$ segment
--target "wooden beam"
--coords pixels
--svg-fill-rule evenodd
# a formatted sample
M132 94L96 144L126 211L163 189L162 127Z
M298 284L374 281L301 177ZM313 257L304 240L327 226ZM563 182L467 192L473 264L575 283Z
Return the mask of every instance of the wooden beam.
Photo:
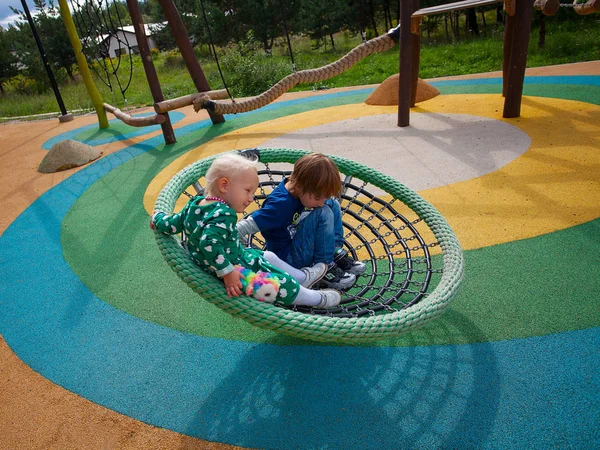
M133 117L121 111L120 109L106 103L103 104L105 110L112 113L116 118L127 124L131 126L138 127L142 127L155 125L164 123L166 119L164 115L160 115L158 114L150 116L138 117Z
M461 1L419 9L412 14L413 18L439 14L451 11L483 6L501 2L503 0L463 0Z
M511 17L515 15L516 1L517 0L504 0L504 9L509 17Z
M229 96L225 89L220 90L217 90L200 93L196 93L184 96L155 103L154 108L157 113L165 113L169 111L192 105L194 100L200 97L208 95L212 100L225 99Z
M586 15L591 14L595 12L600 12L600 0L589 0L583 4L577 4L575 0L573 8L577 14Z
M534 0L534 9L541 11L544 15L549 16L553 15L559 11L560 7L560 0Z

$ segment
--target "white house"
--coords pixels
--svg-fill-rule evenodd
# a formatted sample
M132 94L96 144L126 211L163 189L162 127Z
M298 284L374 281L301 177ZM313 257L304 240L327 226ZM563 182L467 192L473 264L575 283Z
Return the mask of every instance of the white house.
M100 45L103 56L114 57L128 53L128 48L131 48L132 53L136 54L139 53L138 46L138 42L135 34L134 25L119 28L114 34L107 34L99 36ZM165 26L166 22L165 23L151 24L145 24L144 27L149 48L151 49L157 47L152 37L152 35Z

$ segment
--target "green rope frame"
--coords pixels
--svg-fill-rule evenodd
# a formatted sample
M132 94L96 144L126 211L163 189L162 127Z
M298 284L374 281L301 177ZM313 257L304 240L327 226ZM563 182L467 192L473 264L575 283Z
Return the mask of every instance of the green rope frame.
M462 281L464 266L463 253L457 238L446 220L427 202L415 192L392 178L364 165L336 156L331 156L342 173L365 181L383 190L406 205L427 224L440 245L443 262L443 273L435 289L417 303L405 309L378 315L347 318L308 314L257 301L249 297L227 298L222 282L195 265L179 244L178 238L154 232L161 253L169 265L186 284L200 296L235 317L241 318L258 327L299 338L327 342L350 343L367 342L391 338L416 329L434 319L443 312L455 295ZM195 162L177 173L160 192L154 209L172 213L176 201L187 188L203 177L217 155ZM309 152L295 149L260 149L260 161L264 163L292 163Z

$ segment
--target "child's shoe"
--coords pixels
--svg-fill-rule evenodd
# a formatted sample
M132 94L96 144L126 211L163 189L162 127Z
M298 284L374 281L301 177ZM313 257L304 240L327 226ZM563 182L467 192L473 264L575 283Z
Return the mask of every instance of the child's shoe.
M341 293L335 290L331 289L325 289L318 292L321 294L321 301L315 308L323 309L330 308L338 306L341 301Z
M334 256L334 261L339 268L345 272L356 275L362 274L365 271L366 267L365 263L358 261L354 260L351 256L349 256L346 250L339 250Z
M356 276L353 274L347 273L338 267L334 261L328 265L327 273L324 276L319 284L319 287L333 289L342 291L346 290L350 288L355 284L356 280Z
M311 267L307 267L300 269L306 275L306 279L300 284L307 289L312 287L312 286L323 278L327 272L328 268L328 264L322 263L318 263Z

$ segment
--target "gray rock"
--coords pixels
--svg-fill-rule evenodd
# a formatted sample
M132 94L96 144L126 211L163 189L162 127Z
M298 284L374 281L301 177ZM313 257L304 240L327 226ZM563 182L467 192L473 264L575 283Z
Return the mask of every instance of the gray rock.
M45 173L51 173L66 170L86 164L100 157L102 152L87 144L72 140L65 140L57 143L51 148L38 167L38 172Z

